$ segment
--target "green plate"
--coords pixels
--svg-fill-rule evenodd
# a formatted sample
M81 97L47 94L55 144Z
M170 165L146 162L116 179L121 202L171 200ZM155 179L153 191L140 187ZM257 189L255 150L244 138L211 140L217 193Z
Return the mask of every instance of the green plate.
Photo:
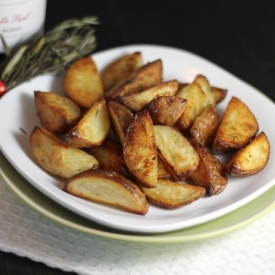
M93 235L111 239L136 242L153 243L175 243L186 242L204 239L227 233L240 228L256 220L275 208L275 186L270 189L265 193L250 203L230 213L219 218L203 224L188 228L171 232L158 234L141 234L130 232L125 232L112 229L98 224L84 218L68 210L41 193L20 175L0 152L0 173L11 190L27 204L41 214L56 222L79 231Z

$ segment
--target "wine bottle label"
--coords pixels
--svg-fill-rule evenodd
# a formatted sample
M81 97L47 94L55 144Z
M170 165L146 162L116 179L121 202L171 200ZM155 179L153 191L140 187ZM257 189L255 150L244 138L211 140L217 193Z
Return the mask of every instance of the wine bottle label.
M21 44L34 37L40 36L43 33L46 10L46 0L0 0L0 33L9 47L13 48ZM3 43L0 40L0 52L4 52Z

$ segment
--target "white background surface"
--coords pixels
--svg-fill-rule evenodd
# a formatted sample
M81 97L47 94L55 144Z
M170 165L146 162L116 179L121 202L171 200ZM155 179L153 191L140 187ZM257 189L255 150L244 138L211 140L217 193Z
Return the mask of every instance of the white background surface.
M80 274L95 275L145 275L149 274L164 275L198 275L202 274L207 275L241 275L274 275L275 267L275 210L249 225L236 231L206 240L175 244L150 244L111 240L98 237L76 231L54 222L36 212L15 196L0 177L0 249L4 251L27 257L67 271L74 271Z

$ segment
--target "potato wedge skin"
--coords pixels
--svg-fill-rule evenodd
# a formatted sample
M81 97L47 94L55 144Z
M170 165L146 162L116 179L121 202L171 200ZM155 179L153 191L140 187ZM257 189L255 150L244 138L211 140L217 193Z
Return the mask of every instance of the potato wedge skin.
M66 184L64 190L69 193L73 195L93 202L100 203L108 205L133 213L141 215L145 215L149 209L149 205L144 194L141 191L137 185L121 176L121 175L114 172L99 169L97 170L90 170L77 175L69 179Z
M149 188L155 187L157 181L158 173L158 160L154 134L153 127L153 123L151 118L147 110L143 110L137 114L134 120L130 124L128 128L123 146L123 153L126 165L129 171L137 181L139 184Z
M110 90L105 92L106 98L109 100L116 100L116 99L134 92L139 92L148 88L152 87L161 83L163 76L163 70L162 61L159 59L152 62L146 64L139 68L135 71L128 77L122 80L111 88Z
M80 148L88 148L94 146L100 145L108 135L110 128L110 123L109 114L106 101L102 96L95 102L85 114L79 122L67 133L63 137L63 141L68 145Z
M227 173L232 176L250 176L258 173L264 169L268 162L270 154L270 144L266 135L264 132L261 132L247 146L238 150L231 158L226 164L225 167Z
M128 108L121 104L115 101L109 101L107 104L109 112L112 125L122 145L123 145L125 138L126 132L131 122L134 118L134 115Z
M102 71L101 76L105 92L106 91L107 91L115 85L122 79L124 79L128 77L137 69L142 66L143 66L143 60L141 52L133 52L135 53L128 54L121 57L111 63Z
M192 145L196 150L199 156L200 160L198 165L195 171L190 175L189 179L195 184L204 187L206 190L208 195L210 196L219 194L224 191L228 183L228 180L225 168L219 159L214 156L212 152L195 140L191 139L190 141Z
M119 101L120 102L134 112L139 112L144 106L146 104L155 98L159 97L160 96L172 96L177 92L178 88L178 81L176 80L173 80L165 82L159 84L152 87L139 92L134 92L118 99Z
M95 101L99 98L104 95L104 90L101 78L98 71L96 64L90 55L89 56L77 60L67 69L64 80L64 87L66 96L69 98L82 108L87 109L91 107Z
M170 209L175 209L189 204L199 199L204 196L206 192L204 187L196 186L185 183L181 183L175 182L168 180L159 179L155 188L149 188L141 187L141 189L144 193L148 201L152 202L160 206Z
M47 130L39 127L35 127L30 135L30 142L34 158L41 168L45 171L53 175L63 178L69 178L83 171L91 169L98 169L98 161L91 155L77 148L71 147L66 145L58 138L53 134Z
M72 101L68 98L64 97L52 92L35 91L34 94L36 107L39 119L43 127L52 132L57 134L61 134L67 131L71 128L77 123L81 116L81 111L79 107Z
M207 105L209 106L206 106L202 113L196 118L189 131L191 137L196 140L201 144L204 146L208 147L212 147L213 141L215 137L219 124L219 117L215 106L211 105Z

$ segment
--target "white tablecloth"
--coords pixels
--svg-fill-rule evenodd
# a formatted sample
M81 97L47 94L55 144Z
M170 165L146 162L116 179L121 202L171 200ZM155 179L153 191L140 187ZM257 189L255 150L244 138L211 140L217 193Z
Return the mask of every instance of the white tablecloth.
M106 239L94 236L71 229L57 223L39 214L14 195L0 177L0 250L10 252L68 271L74 271L80 274L113 275L140 275L155 274L160 275L164 274L193 275L218 275L240 274L249 275L275 275L275 210L249 225L243 228L225 235L206 240L174 244L156 244L136 243Z

